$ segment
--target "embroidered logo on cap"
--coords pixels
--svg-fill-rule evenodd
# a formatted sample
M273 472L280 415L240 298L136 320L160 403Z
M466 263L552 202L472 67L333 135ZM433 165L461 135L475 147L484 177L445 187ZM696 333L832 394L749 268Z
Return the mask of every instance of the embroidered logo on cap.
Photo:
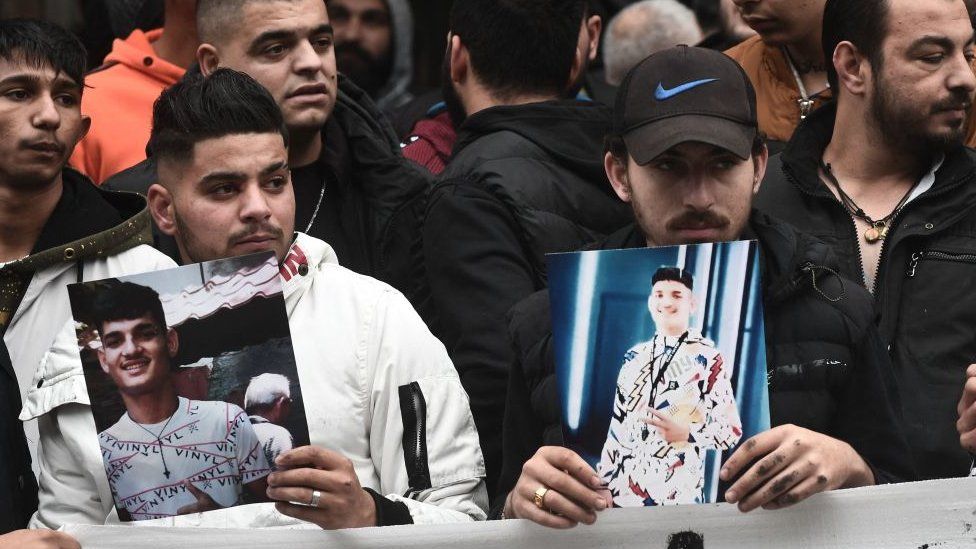
M711 82L719 80L715 78L710 79L705 79L689 82L675 87L671 89L664 88L663 83L659 83L655 93L655 98L659 101L664 101L692 89Z

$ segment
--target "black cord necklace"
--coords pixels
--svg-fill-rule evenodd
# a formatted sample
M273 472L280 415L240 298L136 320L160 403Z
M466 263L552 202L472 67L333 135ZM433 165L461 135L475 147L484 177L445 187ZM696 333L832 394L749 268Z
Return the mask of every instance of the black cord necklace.
M663 381L665 374L676 355L679 349L686 339L688 335L687 331L681 335L676 344L668 353L660 368L658 373L653 382L649 402L651 407L655 407L659 384ZM651 361L653 365L654 357L652 356Z
M163 444L161 440L161 436L165 431L173 417L177 414L174 412L167 420L158 434L154 433L139 423L134 421L132 422L154 437L157 441L164 471L163 472L164 476L168 479L171 473L168 469L167 465L165 461L165 456L163 450Z
M882 219L874 220L860 207L854 201L842 188L832 169L830 164L821 159L820 166L828 182L832 184L837 191L842 204L849 213L854 217L862 220L868 224L869 228L864 232L863 237L867 243L872 244L882 241L886 237L890 227L890 223L907 202L915 187L914 185L907 191L892 211Z

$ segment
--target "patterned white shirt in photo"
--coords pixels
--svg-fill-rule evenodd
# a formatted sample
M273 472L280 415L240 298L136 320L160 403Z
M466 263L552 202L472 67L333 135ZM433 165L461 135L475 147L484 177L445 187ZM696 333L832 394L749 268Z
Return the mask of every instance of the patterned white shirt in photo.
M267 461L273 468L275 460L279 455L292 449L294 444L292 434L284 427L270 422L266 419L258 415L251 415L250 421L262 447L266 457Z
M175 516L180 508L197 502L196 497L187 490L184 481L189 481L223 507L237 506L244 485L267 476L270 472L265 454L245 412L236 405L220 401L193 401L179 396L179 404L173 416L157 424L136 424L127 413L115 424L98 435L107 477L118 509L127 511L134 521Z

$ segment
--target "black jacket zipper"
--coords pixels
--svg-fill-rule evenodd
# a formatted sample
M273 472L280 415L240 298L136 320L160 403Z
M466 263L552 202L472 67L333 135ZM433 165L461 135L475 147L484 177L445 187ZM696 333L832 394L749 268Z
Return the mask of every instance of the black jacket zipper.
M914 252L909 261L907 276L910 278L915 278L917 272L917 268L920 261L928 259L929 260L946 261L959 263L972 264L976 265L976 254L960 253L955 253L932 250Z

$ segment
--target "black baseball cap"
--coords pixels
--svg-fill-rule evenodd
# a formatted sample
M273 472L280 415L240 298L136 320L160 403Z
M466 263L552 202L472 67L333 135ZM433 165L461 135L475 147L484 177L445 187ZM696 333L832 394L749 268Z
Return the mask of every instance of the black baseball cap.
M755 90L742 68L732 59L720 52L698 47L678 46L655 53L643 60L628 73L618 89L612 129L614 135L622 136L629 153L639 165L647 164L675 145L690 141L700 142L721 147L744 159L750 157L758 126Z

